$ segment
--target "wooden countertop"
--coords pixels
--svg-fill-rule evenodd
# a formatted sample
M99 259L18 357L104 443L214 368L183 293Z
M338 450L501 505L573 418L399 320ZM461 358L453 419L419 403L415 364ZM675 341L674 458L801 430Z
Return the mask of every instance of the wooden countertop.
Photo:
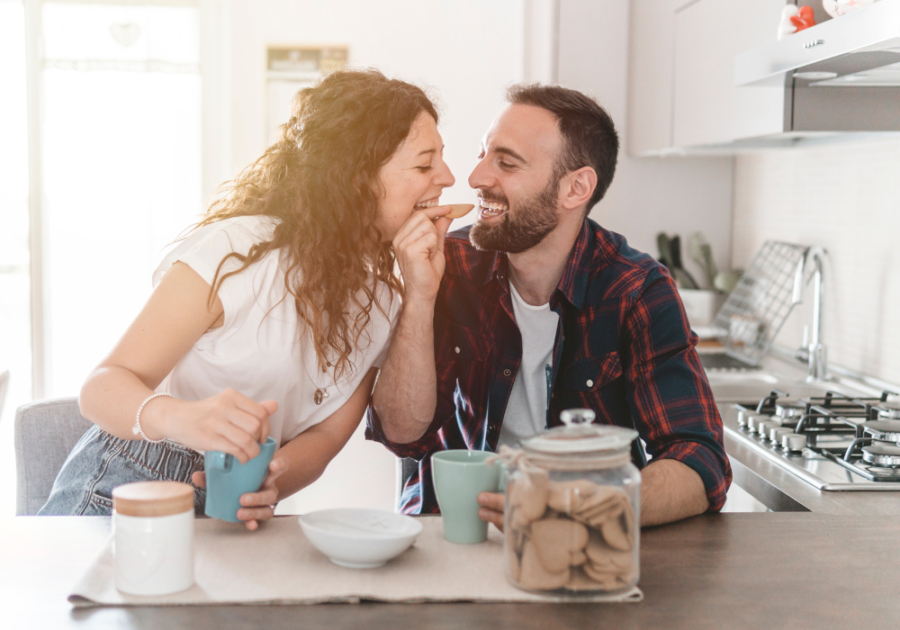
M895 586L900 575L899 525L893 517L858 517L797 512L706 515L669 525L642 531L640 584L646 599L639 604L383 604L291 606L223 606L73 610L66 600L67 593L108 537L110 522L103 517L20 517L0 521L0 591L2 595L4 628L189 628L193 630L243 628L368 628L372 630L406 628L667 628L787 628L892 627L900 618L900 601Z

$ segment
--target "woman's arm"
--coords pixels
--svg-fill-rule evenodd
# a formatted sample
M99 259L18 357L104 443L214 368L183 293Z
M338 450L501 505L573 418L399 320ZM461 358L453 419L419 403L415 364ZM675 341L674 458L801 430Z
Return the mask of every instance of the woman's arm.
M360 423L371 395L377 371L374 367L369 371L355 391L341 407L324 421L308 429L277 450L269 467L269 472L260 492L243 494L237 517L245 522L248 529L255 530L258 526L258 521L267 520L273 517L275 503L293 494L317 480L330 462L346 444ZM193 475L193 482L200 487L205 487L205 473L198 472Z
M216 323L225 311L218 296L211 306L208 301L210 285L186 264L176 263L164 276L137 317L107 357L91 372L82 388L79 400L82 415L110 434L126 439L137 439L132 431L137 410L200 337ZM269 435L268 417L278 408L274 401L256 402L231 389L207 399L189 402L166 397L156 398L146 405L141 415L143 432L151 439L169 438L196 450L221 450L245 462L259 453L259 443Z

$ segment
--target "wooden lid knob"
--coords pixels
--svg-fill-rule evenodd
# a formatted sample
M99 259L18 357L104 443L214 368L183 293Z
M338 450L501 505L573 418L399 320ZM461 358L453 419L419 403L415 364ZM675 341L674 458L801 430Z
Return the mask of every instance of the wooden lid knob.
M140 517L157 517L178 514L194 509L194 490L192 486L185 483L166 481L149 481L125 484L117 487L112 491L114 510L119 514Z

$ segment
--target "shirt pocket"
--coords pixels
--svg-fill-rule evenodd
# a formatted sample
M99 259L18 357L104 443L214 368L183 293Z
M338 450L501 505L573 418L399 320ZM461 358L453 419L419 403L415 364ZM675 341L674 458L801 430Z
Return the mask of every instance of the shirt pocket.
M449 344L448 353L451 359L464 362L474 361L481 362L487 361L490 354L488 342L484 335L474 329L454 323L450 326Z
M563 369L562 378L562 386L568 390L584 392L593 392L607 386L623 376L623 371L617 350L603 355L576 361Z

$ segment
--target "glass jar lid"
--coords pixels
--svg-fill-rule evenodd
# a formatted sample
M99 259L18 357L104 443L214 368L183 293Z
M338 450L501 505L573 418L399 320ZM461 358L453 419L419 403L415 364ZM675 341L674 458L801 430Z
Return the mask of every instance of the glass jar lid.
M597 415L592 410L586 409L570 409L562 412L560 416L563 426L554 428L522 441L520 446L529 451L545 454L587 454L606 455L627 450L639 433L635 430L616 426L592 424Z

